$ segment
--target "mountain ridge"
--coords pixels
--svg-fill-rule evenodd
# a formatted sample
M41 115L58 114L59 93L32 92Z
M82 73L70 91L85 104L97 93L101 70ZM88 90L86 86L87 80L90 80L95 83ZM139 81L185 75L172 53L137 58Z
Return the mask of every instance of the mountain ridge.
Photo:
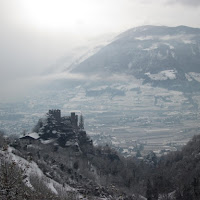
M101 77L108 77L114 74L123 74L131 75L139 79L143 79L145 83L150 83L154 86L163 87L170 89L185 91L183 89L194 91L199 90L200 83L198 79L191 75L191 73L198 73L194 76L200 76L200 29L183 26L174 27L158 26L143 26L141 27L131 29L121 34L112 42L87 59L82 62L71 70L71 73L82 73L90 76L93 75L97 75ZM172 70L176 78L171 79L165 75L165 80L161 79L161 80L151 78L147 73L155 75L167 70ZM191 80L187 80L189 76Z

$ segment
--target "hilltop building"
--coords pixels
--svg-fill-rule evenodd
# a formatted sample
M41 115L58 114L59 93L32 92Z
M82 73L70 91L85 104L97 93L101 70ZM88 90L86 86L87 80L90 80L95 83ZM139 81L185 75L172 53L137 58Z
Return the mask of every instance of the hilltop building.
M61 122L61 110L57 109L55 110L49 110L49 115L54 117L57 122Z
M20 139L22 143L26 144L30 144L34 143L38 141L40 137L39 137L38 133L32 132L34 133L29 133L18 138Z
M66 124L68 120L68 124L72 124L71 125L73 129L77 129L78 127L78 115L75 114L75 112L71 112L71 116L65 116L61 117L61 110L58 109L54 110L49 110L48 114L51 118L52 116L58 124L60 123L64 123Z
M44 144L48 144L53 143L56 147L56 145L60 146L64 148L71 148L78 154L82 152L83 153L87 148L87 151L92 151L92 146L93 144L91 139L87 136L86 131L84 131L84 127L83 120L82 118L82 126L78 125L78 114L77 116L75 112L72 112L70 116L61 116L61 110L55 109L57 110L49 110L47 114L47 117L43 119L40 119L36 125L33 130L34 131L33 133L29 133L20 137L20 144L26 148L28 146L26 145L35 144L38 142L40 142Z
M72 112L71 115L71 119L72 127L74 128L78 128L78 115L75 115L75 112Z

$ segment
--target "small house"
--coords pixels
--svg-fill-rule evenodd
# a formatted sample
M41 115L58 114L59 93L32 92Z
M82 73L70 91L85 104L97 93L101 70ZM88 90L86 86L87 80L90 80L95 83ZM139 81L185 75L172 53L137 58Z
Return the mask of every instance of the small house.
M23 136L22 136L19 138L22 143L25 144L32 144L38 141L40 137L38 134L39 133L34 133L36 132L32 133L29 133Z

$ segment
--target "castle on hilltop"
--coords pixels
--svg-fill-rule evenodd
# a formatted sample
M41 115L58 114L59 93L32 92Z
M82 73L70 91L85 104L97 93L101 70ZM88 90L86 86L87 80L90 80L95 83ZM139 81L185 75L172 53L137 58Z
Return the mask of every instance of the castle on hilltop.
M57 109L53 110L49 110L48 115L52 117L56 120L57 123L60 123L66 121L70 121L72 126L74 129L78 128L78 115L75 114L75 112L71 112L71 116L65 116L61 117L61 110Z
M53 143L55 146L58 145L62 147L70 148L74 149L75 152L79 153L84 151L83 145L84 146L88 146L88 148L92 149L92 140L88 137L84 128L83 116L78 117L75 112L71 112L71 115L67 116L61 116L61 110L57 109L53 109L49 110L45 119L40 119L34 128L32 133L24 134L24 135L20 137L21 144L25 146L28 144L36 144L42 142L40 143L46 144Z

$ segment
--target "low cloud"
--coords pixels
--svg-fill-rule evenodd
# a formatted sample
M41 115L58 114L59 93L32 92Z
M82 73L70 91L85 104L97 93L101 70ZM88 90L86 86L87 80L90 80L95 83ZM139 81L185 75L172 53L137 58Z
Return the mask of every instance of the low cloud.
M35 81L40 83L48 81L53 81L62 79L71 80L85 80L89 77L85 77L84 75L80 74L74 74L66 72L62 72L64 73L59 73L46 75L42 76L34 76L30 78L26 79L29 81L33 82Z
M8 83L4 83L4 87L0 87L0 93L1 95L0 99L0 103L7 102L15 102L23 100L27 96L31 95L34 93L45 90L46 86L50 86L54 90L53 84L59 85L59 83L60 83L62 87L63 82L63 81L67 81L64 83L72 83L79 84L83 83L87 85L88 83L90 84L94 82L103 81L113 83L121 81L122 82L128 82L133 78L123 74L118 75L116 74L111 76L91 75L90 76L83 74L78 74L66 72L61 72L63 73L48 74L50 75L35 76L24 78L17 79L10 81L9 79L9 85ZM63 86L67 88L67 84Z
M39 84L47 83L53 81L65 80L78 81L115 81L128 81L126 80L130 77L129 76L121 74L117 75L117 74L111 76L93 75L88 76L88 75L78 73L62 72L63 73L58 73L41 76L35 76L25 79L27 82L41 85Z
M47 75L41 76L34 76L22 78L18 78L6 81L7 80L0 80L1 85L5 86L4 87L0 87L0 95L1 93L0 99L0 103L3 102L15 102L23 100L26 96L32 94L30 93L36 92L36 94L41 87L42 89L44 85L47 85L51 83L51 81L67 80L71 81L84 80L88 80L88 77L85 76L80 74L73 74L69 73L65 72L67 73L60 73ZM90 78L94 79L94 76Z

